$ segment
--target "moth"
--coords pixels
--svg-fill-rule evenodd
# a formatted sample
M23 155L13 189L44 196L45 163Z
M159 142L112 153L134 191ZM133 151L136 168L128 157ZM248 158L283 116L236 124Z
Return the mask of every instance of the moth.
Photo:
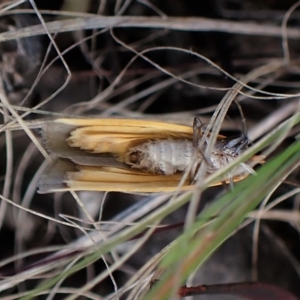
M200 145L203 128L201 122L196 117L193 126L187 126L155 121L127 119L106 119L60 118L46 123L42 131L42 136L46 147L53 156L53 163L46 169L39 182L39 193L74 190L103 191L115 191L133 193L138 192L142 193L155 192L171 192L178 189L179 182L191 163L192 168L180 190L191 189L201 163L207 163L207 171L208 175L228 164L244 151L248 143L247 139L243 136L233 139L219 135L210 157L206 159L203 154L206 146L206 141ZM238 181L248 176L247 162L236 167L233 173L223 181ZM261 161L260 156L253 156L250 161Z

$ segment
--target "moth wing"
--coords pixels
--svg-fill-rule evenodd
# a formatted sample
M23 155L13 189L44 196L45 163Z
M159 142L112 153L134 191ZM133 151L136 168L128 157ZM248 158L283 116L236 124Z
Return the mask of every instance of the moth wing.
M44 193L64 191L98 191L136 193L145 193L174 192L178 190L184 191L193 189L194 186L186 182L179 188L178 186L182 175L178 174L170 176L155 175L136 170L129 169L129 170L111 167L99 167L79 166L67 159L58 158L41 177L39 183L39 193ZM233 177L234 183L247 177L247 174ZM219 185L223 182L219 182L213 185ZM229 184L229 179L225 181Z
M116 168L114 167L100 167L77 165L73 162L67 159L58 158L41 177L39 183L39 193L45 193L63 191L77 191L81 190L90 191L109 191L133 193L167 192L176 191L182 175L177 174L170 176L154 175L137 170ZM193 188L186 182L180 190L185 190Z
M127 166L116 160L112 155L108 154L99 154L95 155L91 152L83 151L79 149L69 146L67 142L71 132L77 128L77 127L73 125L67 124L66 124L53 121L46 123L41 132L44 145L47 151L55 156L69 159L75 163L79 165L102 166L112 166L124 168ZM48 170L45 171L48 172Z
M42 134L45 146L49 151L59 157L44 173L39 182L39 192L43 193L61 190L84 190L142 192L153 192L175 190L182 176L176 175L169 177L158 175L148 174L141 171L136 171L132 169L127 165L121 162L122 155L131 147L139 143L147 141L150 139L165 139L169 138L192 139L192 128L187 126L172 124L161 122L140 120L122 119L57 119L47 123L43 129Z
M164 176L147 173L137 170L126 170L110 167L97 168L93 167L80 166L78 172L67 172L67 178L65 182L69 188L76 190L82 190L86 189L98 191L108 191L131 192L131 193L138 192L173 192L177 190L191 190L194 186L187 181L179 188L179 183L182 178L182 174L176 174L169 176ZM244 174L233 177L233 181L236 182L243 179L248 176ZM219 182L213 185L221 185L223 182ZM226 180L228 184L230 180Z
M119 159L129 148L146 141L157 139L185 139L192 140L193 132L193 127L153 121L125 119L57 119L47 123L43 130L42 134L46 148L52 153L59 157L44 173L39 182L39 193L73 190L114 191L133 193L138 192L142 193L153 192L171 192L176 190L183 174L176 174L171 176L155 175L132 169ZM187 190L193 187L186 182L179 190ZM235 176L232 181L239 181L247 176Z
M77 148L94 153L110 153L116 156L121 157L127 152L129 148L133 147L138 144L151 140L160 139L166 139L170 138L175 139L192 139L193 130L191 127L187 126L144 120L118 119L58 119L55 122L65 126L75 126L77 127L70 131L70 136L66 138L68 146Z

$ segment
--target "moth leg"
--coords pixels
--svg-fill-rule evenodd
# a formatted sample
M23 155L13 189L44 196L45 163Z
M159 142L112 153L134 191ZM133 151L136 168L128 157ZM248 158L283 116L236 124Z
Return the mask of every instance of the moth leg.
M244 136L244 139L238 147L237 146L236 153L239 154L240 154L241 151L248 147L248 146L250 142L248 138L249 137Z
M235 103L240 113L242 120L242 134L240 137L233 140L228 143L224 148L227 149L236 147L235 152L236 155L239 155L241 152L243 150L251 143L247 135L248 129L247 131L246 119L245 117L241 106L237 100L234 100ZM238 146L236 145L241 144Z
M232 176L230 176L229 179L229 186L231 190L234 188L234 181Z
M193 123L193 146L196 152L200 158L200 162L197 163L193 165L193 166L190 173L190 179L189 183L192 184L195 180L196 174L197 174L202 161L203 159L207 165L211 164L209 160L209 159L206 158L202 151L199 147L199 142L203 134L204 130L204 126L199 117L195 117Z
M234 182L233 178L230 174L229 172L229 176L228 179L229 177L229 182L227 183L226 181L222 181L222 185L226 191L229 191L233 189L234 187Z
M231 189L228 188L228 184L224 181L222 181L222 185L225 190L225 191L229 191Z
M198 148L199 141L201 137L203 134L204 130L204 126L199 117L195 117L193 123L193 144L194 148Z
M243 134L243 135L230 141L224 146L222 150L224 151L227 149L231 149L235 148L235 154L238 155L242 152L241 151L245 149L249 144L250 143L248 137Z
M226 149L230 149L235 147L243 149L241 148L245 147L248 143L248 138L246 136L242 135L240 137L233 139L227 143L224 147Z
M191 185L195 182L197 173L198 173L199 168L201 164L201 161L197 163L198 164L193 165L190 172L189 185ZM195 151L197 151L196 148Z

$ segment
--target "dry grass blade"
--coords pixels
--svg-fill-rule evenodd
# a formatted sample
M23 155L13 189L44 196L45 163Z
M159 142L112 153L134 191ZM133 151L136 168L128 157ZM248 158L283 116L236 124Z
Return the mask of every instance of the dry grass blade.
M261 25L253 23L248 23L217 20L202 18L189 18L169 17L165 19L160 17L116 16L111 17L97 16L91 16L93 17L77 18L73 18L69 20L57 21L47 23L47 28L50 33L76 31L74 30L112 28L147 28L166 29L186 31L218 31L230 33L235 33L247 35L255 35L280 37L282 34L280 27L269 25ZM44 26L38 25L21 29L13 33L4 33L0 34L0 41L7 41L11 39L26 37L37 35L44 34L45 30ZM290 38L296 39L300 37L300 31L296 29L289 29L286 35Z

